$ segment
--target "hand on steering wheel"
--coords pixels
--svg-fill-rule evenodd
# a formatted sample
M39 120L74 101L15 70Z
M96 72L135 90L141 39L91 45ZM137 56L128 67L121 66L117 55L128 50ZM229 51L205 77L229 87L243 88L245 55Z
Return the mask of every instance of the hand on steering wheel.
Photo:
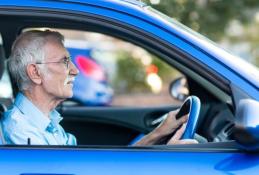
M182 139L193 139L194 135L196 131L198 120L199 115L200 111L200 101L198 97L194 96L189 96L184 102L180 108L180 109L177 115L176 114L176 119L178 119L185 115L188 115L188 119L187 121L186 128L181 138Z
M189 96L184 102L180 108L179 109L179 110L168 113L156 120L152 122L154 123L161 122L161 123L155 130L162 135L166 135L160 139L158 143L161 144L179 144L194 143L193 140L189 140L194 138L194 135L196 131L200 109L200 101L198 97L194 96Z
M155 120L150 124L154 125L159 123L161 124L154 129L154 130L145 136L135 144L139 145L162 144L177 144L194 143L195 140L192 140L196 131L200 109L200 101L198 97L194 96L189 96L184 102L180 108L179 110L170 112L167 114Z

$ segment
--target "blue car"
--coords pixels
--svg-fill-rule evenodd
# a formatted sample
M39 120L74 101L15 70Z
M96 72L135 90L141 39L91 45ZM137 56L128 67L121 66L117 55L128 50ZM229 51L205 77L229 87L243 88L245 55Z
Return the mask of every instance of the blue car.
M93 49L87 48L67 48L71 56L72 61L76 65L80 72L78 76L76 77L73 88L73 95L72 100L80 103L81 104L88 106L106 106L110 104L112 100L113 92L113 91L108 82L105 72L104 68L93 59L91 54L92 50Z
M139 1L127 0L68 0L64 1L52 0L4 0L0 1L1 73L6 72L5 59L10 54L11 46L17 35L25 30L32 28L49 28L67 32L65 36L87 41L95 39L91 44L119 54L112 61L108 60L109 56L101 54L100 59L107 67L107 71L114 84L114 99L110 106L100 106L70 105L65 102L57 108L64 118L61 124L65 130L74 134L78 141L78 146L6 145L3 139L0 149L0 174L13 175L41 175L45 174L54 175L116 175L139 174L144 175L167 174L259 174L259 157L258 153L259 139L259 69L227 52L195 32L172 19ZM184 138L196 138L200 144L178 145L167 145L163 143L147 146L136 146L132 145L138 138L154 129L164 119L163 115L172 110L179 109L190 116ZM172 78L172 83L164 83L163 76L159 74L161 70L159 66L146 74L144 69L153 65L152 58L157 58L160 62L167 65L167 70L171 68L179 71L179 78L173 78L173 74L166 72L167 79ZM147 96L143 96L143 87L150 87L154 93L170 88L168 94L161 99L157 95L152 99ZM5 112L7 104L6 99L1 101L1 112ZM170 98L170 94L179 101L171 101L161 104L164 99ZM10 79L13 94L17 94L17 89ZM133 100L133 104L125 106L128 100ZM138 92L127 96L124 92L134 92ZM150 105L145 106L140 105L147 101ZM131 73L135 77L134 82L130 77ZM79 30L83 34L76 35ZM122 97L114 102L118 96ZM153 54L151 58L147 53ZM119 52L124 48L125 52ZM11 96L9 101L13 100Z

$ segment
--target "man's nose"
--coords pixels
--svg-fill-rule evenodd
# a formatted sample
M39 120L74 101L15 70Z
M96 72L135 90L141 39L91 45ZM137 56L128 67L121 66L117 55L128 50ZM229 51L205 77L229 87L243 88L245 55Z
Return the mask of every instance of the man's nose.
M71 61L69 64L69 74L72 75L76 76L79 72L79 71L73 62Z

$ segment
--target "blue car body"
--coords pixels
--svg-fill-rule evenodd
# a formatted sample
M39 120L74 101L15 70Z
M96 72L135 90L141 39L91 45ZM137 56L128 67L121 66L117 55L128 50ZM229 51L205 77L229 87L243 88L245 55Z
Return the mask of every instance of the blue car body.
M0 174L17 175L15 174L28 175L58 174L67 175L101 175L105 174L115 175L138 174L144 175L167 174L258 174L259 170L259 157L257 153L247 153L234 142L226 143L210 143L193 145L159 146L155 149L150 147L82 146L75 147L55 146L51 147L37 146L16 146L2 145L0 148ZM212 78L218 79L217 86L227 92L231 89L235 92L239 92L248 98L259 101L259 85L258 70L236 57L219 48L202 37L191 33L186 28L174 21L169 22L165 17L163 18L143 3L142 2L127 0L91 0L87 1L81 0L56 1L52 0L41 1L25 0L16 0L10 1L2 0L0 3L0 14L7 15L11 13L16 14L26 13L26 10L32 12L36 12L40 15L50 16L56 13L57 19L60 18L84 22L84 18L91 17L93 24L96 17L98 21L104 19L113 24L116 29L125 27L135 33L141 32L147 38L156 38L160 42L171 46L171 48L160 48L170 54L170 49L174 48L183 54L188 55L188 60L191 64L200 65L200 73ZM234 94L235 102L240 96ZM176 60L183 64L186 60ZM241 63L245 68L239 66ZM118 24L124 24L122 27Z

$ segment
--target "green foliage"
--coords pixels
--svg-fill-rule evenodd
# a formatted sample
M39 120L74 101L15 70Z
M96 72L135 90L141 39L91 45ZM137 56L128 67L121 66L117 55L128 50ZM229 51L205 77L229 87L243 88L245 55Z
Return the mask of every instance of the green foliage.
M250 43L250 48L247 52L252 58L252 62L259 66L259 36L258 36L259 27L256 24L255 17L259 10L259 0L193 0L160 0L160 3L156 5L152 5L149 0L142 0L154 8L176 19L180 22L191 28L196 31L206 36L212 40L218 42L222 41L224 39L230 40L232 45L238 43L242 43L246 42ZM244 29L246 31L238 36L232 37L226 32L232 21L238 21ZM250 28L255 28L256 26L258 27L251 32ZM252 33L257 33L258 35L255 35Z
M148 86L145 81L145 69L139 59L136 59L131 56L128 52L119 52L117 55L118 60L117 63L117 67L118 69L116 75L118 76L115 78L115 82L113 82L114 87L118 91L114 93L133 92L140 92L143 90L148 88Z
M224 35L224 31L230 21L234 19L239 20L243 23L247 23L251 21L250 17L248 10L254 7L259 5L259 1L255 0L247 0L249 1L237 0L233 1L227 0L170 0L161 0L160 4L156 5L152 5L148 0L145 0L146 3L151 5L155 8L171 17L175 18L182 23L199 32L207 36L213 40L218 40Z
M122 93L122 94L126 92L129 93L133 93L131 92L137 93L146 92L144 93L151 92L150 86L147 84L146 80L147 76L146 69L147 67L141 62L141 58L136 58L132 56L130 52L124 51L120 51L116 53L117 57L117 72L113 82L112 83L113 87L116 91L115 93L117 94ZM170 82L174 79L179 76L180 73L161 60L156 57L157 56L153 56L149 55L152 57L152 62L151 64L155 65L158 69L158 73L157 73L161 78L164 83L166 83Z
M158 68L158 74L164 81L169 82L170 82L175 79L175 78L180 76L179 70L178 72L176 69L174 69L170 66L161 60L157 58L154 55L153 59L152 64L156 65Z
M240 44L249 43L248 55L244 55L245 59L249 60L253 63L259 66L259 24L256 24L255 17L256 12L259 10L259 0L233 0L235 1L227 0L160 0L159 5L154 5L150 4L149 0L143 0L154 8L177 20L196 31L217 42L227 40L232 46ZM117 77L114 79L113 86L115 86L116 93L133 92L143 92L150 89L146 82L146 69L139 59L133 57L130 53L121 51L118 55ZM164 82L169 82L179 75L178 71L173 69L165 63L153 56L152 63L158 67L158 75L162 78ZM228 29L233 21L235 21L242 26L242 33L239 35L233 35Z

